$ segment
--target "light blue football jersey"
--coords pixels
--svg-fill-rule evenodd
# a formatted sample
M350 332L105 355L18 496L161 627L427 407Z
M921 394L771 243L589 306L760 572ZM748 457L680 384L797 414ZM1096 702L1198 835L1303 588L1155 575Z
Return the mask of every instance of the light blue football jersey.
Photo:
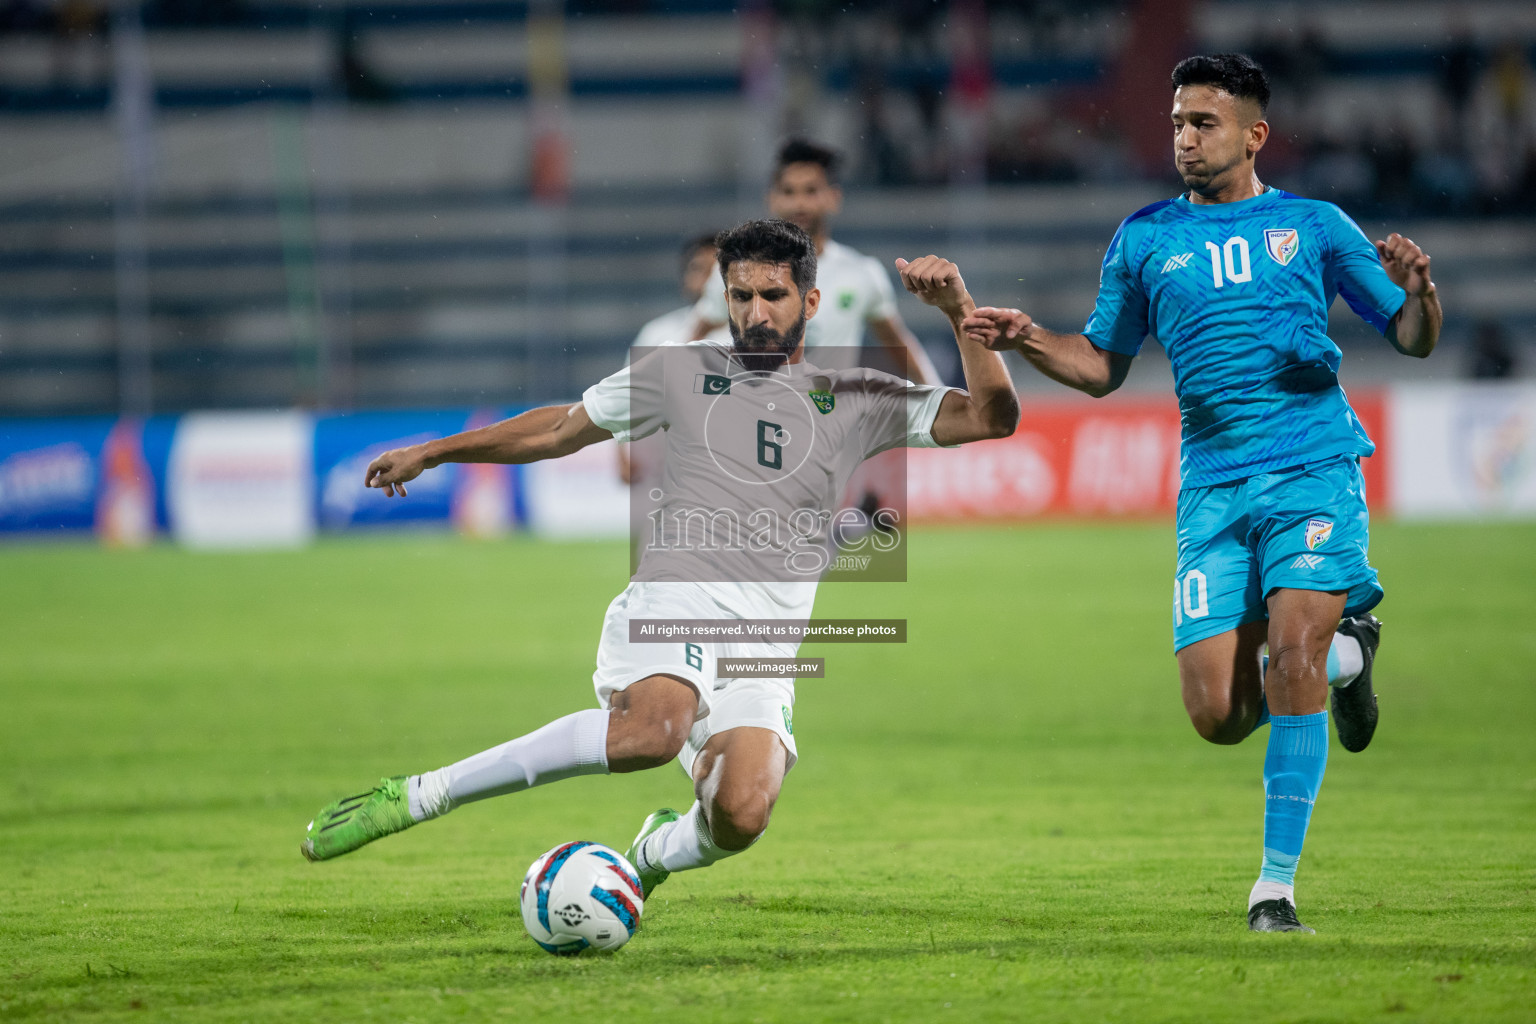
M1181 480L1184 487L1208 486L1342 454L1370 455L1375 448L1337 382L1341 351L1326 334L1328 309L1340 294L1355 312L1382 332L1406 299L1405 292L1389 279L1370 240L1336 205L1273 189L1237 203L1200 205L1181 197L1147 206L1122 222L1104 259L1097 304L1083 332L1099 348L1134 356L1149 333L1163 344L1171 361L1182 418Z

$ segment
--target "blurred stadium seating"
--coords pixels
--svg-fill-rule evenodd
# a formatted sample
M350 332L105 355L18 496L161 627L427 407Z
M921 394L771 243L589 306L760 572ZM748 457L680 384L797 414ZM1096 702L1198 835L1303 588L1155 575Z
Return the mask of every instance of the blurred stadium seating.
M1451 313L1444 352L1425 365L1388 357L1349 316L1338 318L1339 338L1368 377L1454 376L1473 362L1473 334L1513 357L1481 365L1529 369L1520 346L1536 333L1536 7L1490 0L1447 8L1437 3L997 3L985 12L989 58L969 70L950 60L958 18L980 16L978 4L748 4L575 0L565 4L557 105L570 156L568 193L535 197L528 5L491 0L313 6L299 2L150 3L142 9L150 107L137 115L113 90L124 78L122 22L85 0L50 7L23 0L0 7L0 121L7 141L0 179L0 413L26 415L114 412L125 406L123 212L134 206L127 166L142 149L149 380L136 411L264 407L350 408L521 403L568 398L615 365L641 322L676 303L674 247L683 236L760 210L764 152L787 131L812 133L849 153L849 199L837 237L883 258L934 250L957 257L977 295L1026 306L1051 323L1077 324L1091 307L1098 261L1118 219L1177 188L1164 152L1165 54L1242 47L1269 63L1276 79L1275 144L1260 166L1274 183L1343 203L1371 231L1402 229L1432 252ZM983 111L985 148L971 165L956 154L968 95ZM942 325L910 304L905 315L940 358L949 351ZM776 60L755 58L766 32Z

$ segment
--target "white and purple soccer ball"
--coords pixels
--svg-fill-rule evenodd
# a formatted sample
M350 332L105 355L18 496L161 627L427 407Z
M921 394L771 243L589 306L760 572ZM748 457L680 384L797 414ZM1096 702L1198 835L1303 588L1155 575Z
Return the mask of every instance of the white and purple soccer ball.
M611 951L622 947L636 931L643 908L643 896L636 871L623 855L598 843L577 841L560 844L539 857L529 869L522 884L520 900L523 919L528 933L541 948L555 955L573 955L589 948Z

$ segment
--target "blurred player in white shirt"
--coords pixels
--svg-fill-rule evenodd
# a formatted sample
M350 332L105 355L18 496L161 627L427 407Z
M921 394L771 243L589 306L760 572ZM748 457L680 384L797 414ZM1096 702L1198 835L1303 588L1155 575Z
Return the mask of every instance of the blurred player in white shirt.
M669 343L678 343L692 339L696 318L695 307L710 280L716 277L715 264L715 233L704 233L688 239L681 248L681 270L680 289L686 304L656 317L644 324L631 344L631 348L647 348ZM728 340L729 336L723 324L719 328L719 340Z
M680 289L687 304L657 316L643 325L630 346L631 352L647 350L661 345L681 343L692 338L696 318L695 307L709 281L716 276L716 233L705 233L694 236L685 242L680 251L681 267ZM633 484L637 467L642 474L653 467L635 466L629 444L620 444L618 448L618 471L622 483ZM729 342L730 337L725 325L707 335L709 340Z
M806 327L805 346L814 362L826 368L845 368L833 362L851 363L864 343L866 327L877 343L889 353L896 373L919 384L943 383L921 345L904 324L897 311L895 290L884 264L830 238L831 221L841 209L843 195L837 177L840 158L834 150L794 138L781 147L766 200L771 216L794 223L811 236L817 252L817 287L822 296L820 311ZM726 292L720 275L712 274L694 309L695 321L690 337L703 339L727 324ZM815 354L821 347L841 350L833 360Z

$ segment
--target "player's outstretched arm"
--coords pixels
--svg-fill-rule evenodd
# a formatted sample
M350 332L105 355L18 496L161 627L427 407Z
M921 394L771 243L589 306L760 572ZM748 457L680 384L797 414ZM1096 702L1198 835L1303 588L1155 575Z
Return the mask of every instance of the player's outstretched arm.
M966 337L960 324L975 307L955 264L931 254L910 262L900 258L896 261L904 287L922 301L941 310L949 320L959 348L967 391L946 393L932 428L933 440L946 446L1011 435L1018 425L1020 411L1018 397L1001 355Z
M473 462L517 464L557 458L613 436L611 432L593 423L582 403L537 408L495 424L417 445L385 452L370 463L365 476L365 486L382 489L388 496L407 495L405 484L426 470L448 462Z
M1084 335L1053 332L1034 322L1030 316L1015 308L978 307L960 325L968 338L995 351L1016 350L1041 373L1053 380L1096 397L1104 397L1125 382L1133 357L1099 348Z
M1420 358L1427 357L1436 346L1443 321L1443 316L1436 289L1430 274L1430 257L1410 239L1393 232L1386 240L1378 240L1373 243L1389 277L1408 294L1405 302L1389 324L1388 338L1397 349L1405 354Z

